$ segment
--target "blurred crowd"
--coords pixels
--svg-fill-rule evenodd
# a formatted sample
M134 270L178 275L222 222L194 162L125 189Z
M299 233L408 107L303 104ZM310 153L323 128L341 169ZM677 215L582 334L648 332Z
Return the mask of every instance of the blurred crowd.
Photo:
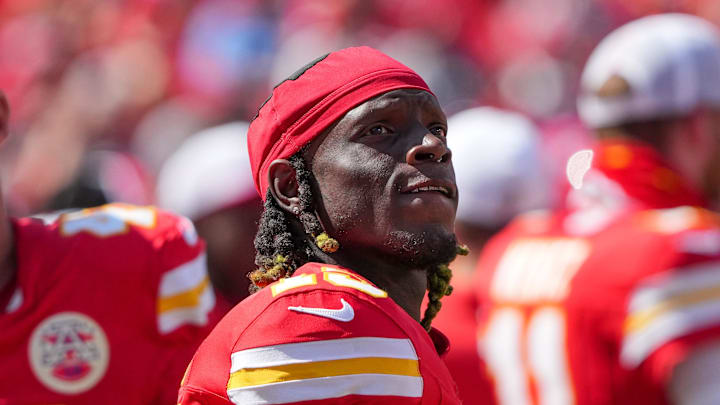
M226 122L251 119L273 85L316 56L341 47L364 44L378 48L410 66L429 82L448 115L479 105L492 105L525 113L541 125L547 157L558 175L568 154L583 145L583 132L574 117L578 76L592 47L610 30L639 16L664 11L685 11L720 23L720 3L713 0L446 0L417 1L403 0L364 1L282 0L6 0L0 3L0 88L7 94L11 107L11 136L0 157L0 164L10 212L15 215L114 201L147 204L155 203L155 180L162 165L186 137L206 127Z

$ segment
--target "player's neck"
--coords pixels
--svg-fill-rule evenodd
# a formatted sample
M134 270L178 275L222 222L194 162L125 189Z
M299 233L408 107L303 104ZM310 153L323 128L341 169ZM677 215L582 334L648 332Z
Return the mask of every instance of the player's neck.
M332 254L317 254L324 263L334 264L351 269L369 280L380 288L386 291L390 297L414 319L419 322L421 318L421 306L427 287L427 275L425 270L408 270L379 259L371 254L365 254L355 255L341 250Z
M0 291L4 290L11 281L13 280L16 269L13 252L14 241L12 229L9 218L6 213L4 205L4 201L0 197Z

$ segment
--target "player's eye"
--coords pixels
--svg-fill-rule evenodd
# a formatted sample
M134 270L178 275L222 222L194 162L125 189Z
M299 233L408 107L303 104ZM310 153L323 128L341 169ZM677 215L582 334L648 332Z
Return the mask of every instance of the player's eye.
M441 137L446 137L446 130L444 127L440 126L434 126L429 129L432 134Z
M393 131L387 127L386 126L381 124L377 124L367 129L365 133L367 135L375 136L379 136L390 135Z

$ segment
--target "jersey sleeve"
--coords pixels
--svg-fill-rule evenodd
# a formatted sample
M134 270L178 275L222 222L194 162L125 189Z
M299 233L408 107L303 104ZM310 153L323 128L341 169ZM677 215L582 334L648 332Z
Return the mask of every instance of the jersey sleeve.
M177 397L177 388L188 363L199 345L211 330L210 314L216 303L214 292L209 280L204 242L198 236L192 223L187 218L174 215L158 210L158 235L152 239L152 246L155 251L156 268L150 270L157 281L155 321L158 336L156 354L158 383L156 395L153 404L159 405L174 403Z
M418 404L423 392L423 380L420 374L418 355L411 341L402 328L369 299L340 291L316 290L307 293L283 296L271 303L240 335L227 352L223 370L214 370L223 377L216 388L228 399L218 403L218 393L199 389L193 382L194 378L208 372L207 365L198 364L198 354L190 369L190 381L181 388L180 401L181 405L212 404L342 404L349 403L384 404Z
M156 313L157 331L162 337L179 338L186 338L198 333L194 329L204 329L209 324L209 315L216 303L214 292L209 280L204 241L199 238L192 223L186 218L158 211L158 221L162 234L152 242L158 262L157 266L158 280Z
M688 357L693 350L711 341L718 341L720 337L720 256L713 254L679 254L669 270L651 276L642 281L631 293L627 306L628 310L624 323L620 358L623 366L629 369L639 368L652 384L665 385L671 376L673 369ZM684 236L673 241L682 243L688 239ZM711 231L719 237L718 231Z
M56 226L60 238L84 246L88 256L101 255L103 259L126 264L117 272L127 279L133 279L138 283L137 291L145 291L150 287L153 301L150 314L157 334L165 338L193 337L196 332L188 329L207 326L208 322L208 312L215 306L215 297L209 281L204 243L198 236L191 222L187 219L152 207L114 203L98 207L65 213L58 218ZM142 308L142 317L149 310ZM144 302L145 293L139 300Z
M129 330L135 341L116 342L112 349L117 356L135 356L143 359L143 370L148 388L143 404L163 404L174 403L181 378L187 364L200 343L208 334L212 325L208 316L215 304L214 292L209 282L204 243L198 236L192 224L188 219L151 207L115 203L98 207L65 213L47 226L52 230L58 246L73 253L71 259L76 263L73 267L81 269L96 282L102 282L102 299L113 300L105 305L107 312L120 311L131 314L132 323L112 325L113 328ZM90 271L96 268L103 271Z

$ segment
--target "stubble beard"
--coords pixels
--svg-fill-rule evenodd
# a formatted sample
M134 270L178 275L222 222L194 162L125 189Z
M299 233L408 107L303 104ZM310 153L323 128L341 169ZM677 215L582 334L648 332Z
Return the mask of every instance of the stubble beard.
M390 253L391 260L396 265L400 267L406 267L410 269L421 269L425 270L433 268L441 264L446 264L452 261L455 257L457 253L457 240L455 234L449 233L432 233L426 232L416 233L405 231L392 231L385 240L385 250Z

